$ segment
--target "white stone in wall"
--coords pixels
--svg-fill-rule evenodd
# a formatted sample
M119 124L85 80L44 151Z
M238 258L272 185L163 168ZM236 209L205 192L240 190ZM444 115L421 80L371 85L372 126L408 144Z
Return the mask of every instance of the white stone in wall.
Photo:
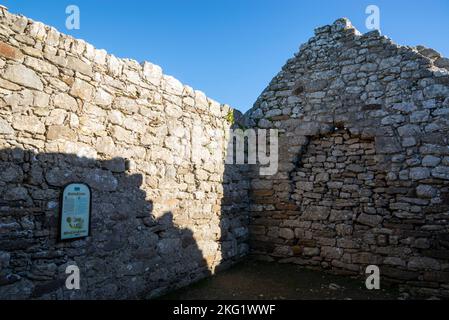
M150 82L152 84L156 86L159 86L162 78L162 68L149 62L144 62L143 67L143 74L146 80Z
M3 75L4 78L10 81L30 88L39 90L43 90L43 84L39 77L38 77L34 71L22 65L9 65L6 69Z
M53 97L53 103L55 107L72 111L77 111L78 107L76 100L72 97L65 93L59 93Z
M217 102L209 98L208 100L209 104L209 109L211 114L217 117L220 117L221 115L221 105Z
M10 124L5 120L0 118L0 134L7 135L14 134L14 131Z
M59 44L60 34L55 28L51 27L49 30L48 34L47 32L46 44L50 46L58 46Z
M29 29L30 30L28 30L31 37L35 38L41 41L45 40L47 34L45 29L45 25L44 24L40 22L34 22L33 20L29 26L28 25Z
M58 68L53 65L42 60L31 57L26 57L25 62L24 60L25 65L26 65L35 70L40 72L47 73L53 76L58 76L59 72Z
M67 111L62 109L53 109L50 113L45 122L46 125L62 125L67 117L68 115Z
M70 94L75 97L80 98L86 101L90 101L92 98L94 91L94 87L87 82L83 80L77 78L72 86L71 91L70 89Z
M108 106L112 104L113 98L109 93L104 90L100 88L100 89L97 90L94 101L95 103L96 104L100 106Z
M102 66L104 66L106 63L107 52L103 49L95 49L94 52L94 62Z
M184 88L181 82L175 78L171 76L168 76L164 75L163 78L163 83L162 87L167 93L175 95L180 96L183 94Z
M107 61L108 69L111 74L112 75L116 77L120 76L122 72L122 68L123 68L121 61L118 60L115 56L111 55L110 55L108 56L107 57Z

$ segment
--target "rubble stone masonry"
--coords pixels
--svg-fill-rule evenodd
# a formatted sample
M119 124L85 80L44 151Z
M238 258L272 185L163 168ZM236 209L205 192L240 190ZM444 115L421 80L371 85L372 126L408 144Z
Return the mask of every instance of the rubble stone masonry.
M420 46L415 48L396 45L391 40L375 31L362 35L345 19L339 19L334 24L316 29L315 34L283 68L261 95L251 110L245 116L248 127L275 128L281 130L278 174L270 177L253 176L251 183L251 208L250 243L253 253L264 259L295 263L304 266L348 274L364 274L368 265L380 266L381 279L394 281L412 289L416 294L449 296L449 59L441 57L436 51Z
M152 64L117 58L82 41L74 39L40 23L6 12L0 13L0 299L112 299L154 297L173 289L187 285L233 263L248 252L247 191L249 182L239 173L242 168L225 165L224 160L231 123L227 120L233 110L210 99L170 76L163 75L161 68ZM71 182L87 182L93 190L91 237L84 240L57 243L59 199L64 185ZM80 268L81 290L69 291L65 286L67 265L76 265ZM199 143L193 133L194 129L202 129L199 149L192 148Z
M38 22L0 10L0 299L103 299L150 298L189 284L230 265L250 252L259 258L351 275L363 275L368 265L379 265L382 279L398 282L416 293L449 297L449 60L429 48L400 46L375 31L362 35L345 19L338 19L334 24L316 29L315 34L283 68L244 116L238 127L279 129L279 170L274 176L261 176L255 167L224 164L235 111L210 99L162 72L159 66L116 57ZM92 234L86 239L61 243L57 240L61 188L69 182L86 182L92 189ZM69 291L65 287L67 265L77 265L81 272L81 290Z

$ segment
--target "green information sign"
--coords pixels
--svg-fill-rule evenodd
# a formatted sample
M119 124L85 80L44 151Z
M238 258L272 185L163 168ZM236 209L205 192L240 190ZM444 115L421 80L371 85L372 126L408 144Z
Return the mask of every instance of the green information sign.
M91 199L91 191L89 185L82 183L73 183L66 186L63 190L60 216L59 240L62 241L78 239L88 237L90 234Z

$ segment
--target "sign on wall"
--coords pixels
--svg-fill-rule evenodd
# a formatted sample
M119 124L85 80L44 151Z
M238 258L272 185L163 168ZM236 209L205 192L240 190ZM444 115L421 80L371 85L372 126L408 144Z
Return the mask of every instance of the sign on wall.
M88 237L90 234L91 201L91 191L89 185L82 183L71 183L64 188L61 200L60 213L59 240L62 241L78 239Z

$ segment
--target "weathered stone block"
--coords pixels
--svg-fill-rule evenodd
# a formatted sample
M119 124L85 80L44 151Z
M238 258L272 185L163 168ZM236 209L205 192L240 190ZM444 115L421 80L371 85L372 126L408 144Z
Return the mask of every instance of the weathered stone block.
M73 97L79 98L85 100L85 101L89 101L93 98L94 88L92 85L85 81L77 78L74 82L71 88L70 93Z
M449 180L449 167L447 166L438 166L432 170L432 176L436 178L447 180Z
M47 73L53 76L58 76L59 72L58 68L53 65L52 64L40 59L38 59L31 57L26 57L25 62L25 64L34 70L35 70L41 73Z
M72 140L70 141L76 140L77 136L75 132L71 129L68 127L64 126L54 125L55 126L50 126L47 131L47 139L51 141L52 140L60 140L58 139Z
M422 180L426 179L430 177L430 171L428 168L418 167L416 168L411 168L410 171L410 179L415 180Z
M317 206L308 206L310 207L306 208L302 216L302 219L307 220L317 221L320 220L324 220L328 218L330 214L330 209L329 207Z
M422 165L426 167L434 167L438 165L441 161L441 158L429 155L428 155L424 157L422 161Z
M67 58L67 67L77 72L79 72L88 76L91 76L92 74L92 66L77 58L70 56L68 57Z
M38 117L34 116L17 116L13 118L13 128L20 131L24 131L32 133L40 134L44 134L46 130L45 126Z
M331 247L322 246L324 247L321 247L321 251L320 255L326 259L326 260L339 259L343 254L343 249L339 248Z
M416 189L417 196L421 198L432 198L437 196L438 194L438 190L435 188L429 185L419 185Z
M302 250L302 254L305 256L311 257L320 255L320 249L315 247L304 247Z
M5 71L3 75L5 79L20 85L30 88L42 91L43 89L43 84L41 80L36 73L32 70L22 65L9 65Z
M330 222L343 221L351 220L353 216L353 212L348 210L331 210L331 214L329 220Z
M72 97L65 93L58 93L60 94L56 94L53 98L53 103L55 107L67 110L73 111L77 111L78 107L76 100Z
M22 61L23 59L23 55L18 48L11 46L8 44L4 42L0 41L0 56L5 58L14 60L18 61Z
M286 228L281 228L279 231L279 236L284 239L289 240L293 239L295 235L294 236L294 231L290 229Z
M23 179L23 172L21 167L15 164L12 164L0 163L0 181L8 183L21 183Z
M94 169L87 172L85 178L86 180L92 188L96 189L100 191L104 191L108 192L117 190L118 185L118 181L110 171L103 170L99 169Z
M361 213L357 219L357 222L361 223L361 224L369 226L374 227L378 226L382 221L384 219L380 216L376 215L371 215L362 213L362 215Z
M5 135L9 135L14 134L14 131L12 127L6 120L2 119L0 119L0 134Z
M380 263L382 259L378 256L372 253L368 252L362 252L360 253L356 253L351 255L351 259L353 263L367 265L373 264L376 265Z
M449 96L449 87L444 85L438 84L434 84L425 88L423 92L424 92L424 96L429 99Z
M380 154L390 154L399 153L401 150L401 146L398 141L397 138L391 137L376 137L375 142L376 140L376 152Z

